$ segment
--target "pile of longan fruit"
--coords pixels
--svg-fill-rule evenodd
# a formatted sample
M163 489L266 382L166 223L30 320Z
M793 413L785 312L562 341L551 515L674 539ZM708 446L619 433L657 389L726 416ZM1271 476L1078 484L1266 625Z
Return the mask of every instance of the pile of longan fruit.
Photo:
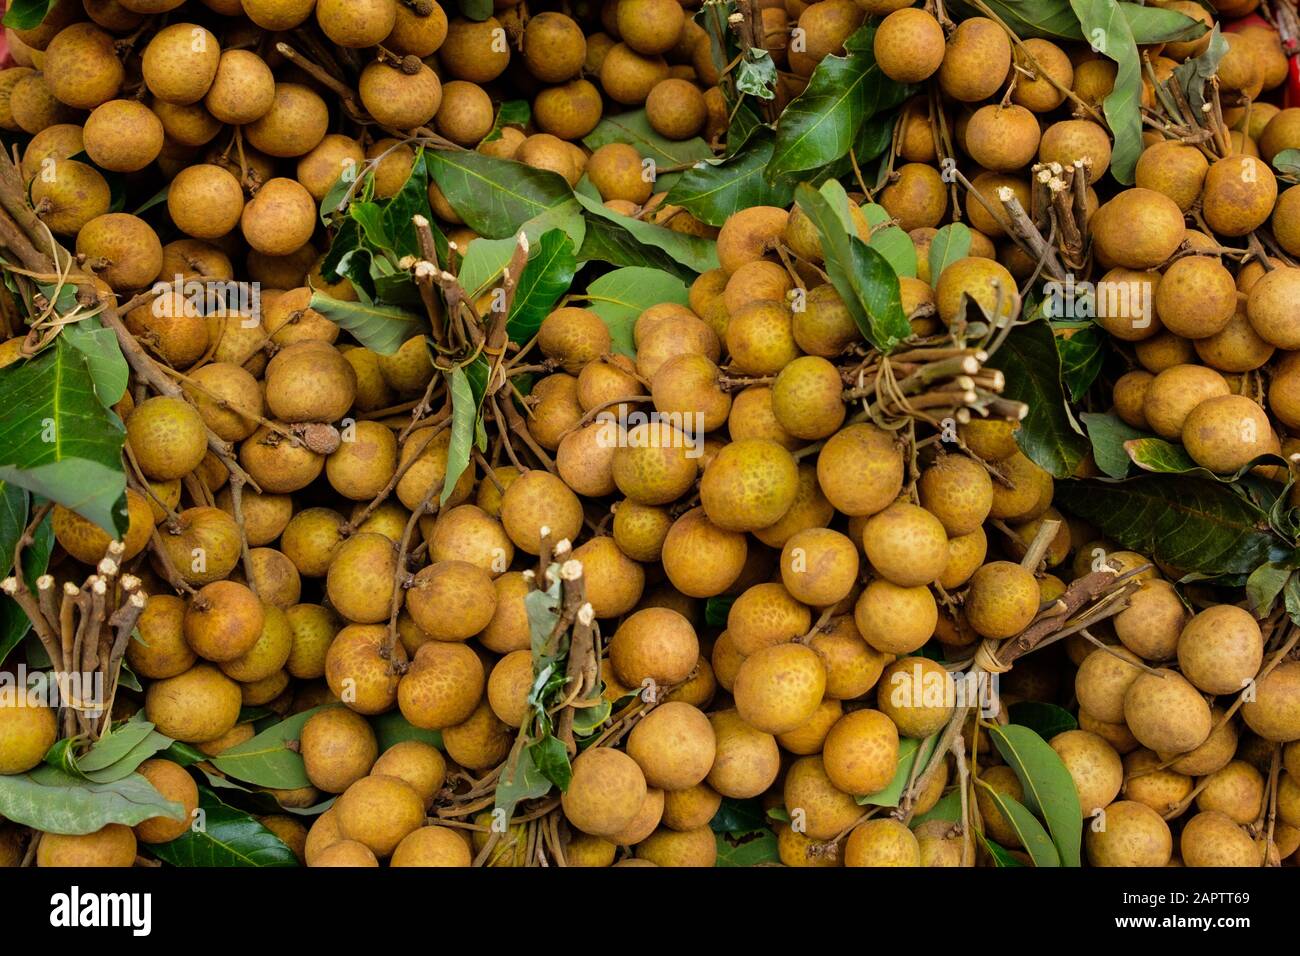
M1019 449L1014 422L977 418L917 450L844 399L867 343L826 272L819 230L801 207L752 206L713 227L663 202L634 144L581 145L603 116L642 107L660 137L720 141L729 117L707 35L677 0L611 0L575 16L500 2L489 20L473 23L425 0L61 0L38 29L7 32L16 65L0 73L0 126L17 134L35 212L75 253L103 296L126 302L160 278L260 282L261 308L202 315L172 288L122 318L183 394L152 394L137 381L114 406L126 425L129 524L120 558L150 596L125 659L145 690L118 694L116 717L142 712L160 732L215 756L254 737L246 707L286 716L317 707L297 742L311 787L271 793L287 809L338 799L324 814L262 819L309 866L530 865L522 824L493 839L494 816L440 817L457 794L503 765L525 720L535 675L526 602L541 554L580 563L586 600L603 633L603 694L617 710L639 693L648 706L624 738L578 754L560 808L567 865L714 865L718 843L709 825L724 800L757 800L774 812L780 861L791 866L988 864L983 845L945 819L916 825L859 803L895 780L902 741L940 734L955 714L948 670L931 652L962 659L979 643L1017 636L1098 564L1128 572L1150 563L1052 507L1055 479ZM1284 430L1300 424L1300 373L1290 373L1300 220L1264 162L1300 142L1300 112L1252 102L1285 74L1276 32L1258 25L1234 33L1219 72L1235 153L1215 158L1184 142L1149 142L1130 190L1106 180L1111 138L1091 117L1114 84L1115 65L1079 45L1011 41L996 22L975 16L948 33L928 10L877 0L756 5L783 107L868 16L880 18L874 57L892 82L935 82L972 188L961 211L972 232L970 252L931 276L927 250L952 210L926 95L903 106L893 173L874 196L916 247L918 276L900 279L902 306L920 338L963 323L968 301L1012 316L1035 264L1011 238L1000 189L1032 208L1030 165L1084 163L1095 273L1153 286L1154 319L1101 319L1134 369L1114 382L1114 411L1130 425L1182 443L1198 465L1230 475L1264 452L1290 449ZM635 357L620 353L597 312L562 302L542 323L530 360L542 369L522 405L530 440L472 461L404 546L410 516L445 487L453 439L443 411L412 428L410 413L438 374L423 335L384 355L363 346L309 304L314 291L355 299L350 282L320 270L328 242L317 207L347 167L365 170L379 199L400 191L416 154L399 132L425 127L450 143L592 183L610 209L715 241L719 265L691 283L688 304L656 303L635 319ZM1276 665L1238 711L1231 700L1268 665L1266 636L1254 616L1216 591L1189 610L1172 568L1145 569L1128 608L1111 620L1024 658L1003 678L1003 701L1077 701L1079 727L1050 740L1075 782L1084 814L1106 813L1086 841L1093 865L1248 864L1294 857L1300 838L1300 662ZM185 831L163 818L77 837L45 835L39 862L133 864L139 844L168 842ZM965 731L977 774L973 824L1012 853L1024 854L989 790L1024 798L1018 778L974 722ZM0 708L0 773L30 771L59 736L50 710ZM58 505L52 575L76 583L107 554L109 534ZM278 37L304 57L326 48L357 77L355 104L275 45ZM164 759L140 770L161 793L192 811L200 799L193 776ZM168 181L166 214L111 212L113 176L133 192ZM441 734L441 748L411 739L382 751L372 718L387 713ZM909 818L929 812L960 779L949 756L907 801ZM1271 222L1277 257L1243 265L1221 246ZM431 208L462 255L477 238L434 184ZM530 99L531 122L487 142L501 101ZM1146 51L1159 78L1206 45L1192 40ZM231 443L251 485L236 496L208 437ZM1283 745L1275 827L1260 830L1274 745ZM1021 562L1047 522L1059 523L1038 568ZM848 212L861 239L872 235L858 190ZM22 360L23 335L0 344L0 362ZM22 845L6 827L0 860L18 862ZM341 442L313 441L312 426L339 425ZM633 411L665 416L621 429ZM1197 3L1168 6L1208 22ZM383 130L354 122L357 106Z

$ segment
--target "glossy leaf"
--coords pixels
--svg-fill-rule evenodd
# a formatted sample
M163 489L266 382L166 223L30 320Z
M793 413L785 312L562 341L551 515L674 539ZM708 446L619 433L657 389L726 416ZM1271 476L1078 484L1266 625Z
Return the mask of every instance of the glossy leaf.
M1082 41L1086 38L1068 0L985 0L985 4L1022 39L1037 38L1053 40ZM1207 32L1204 24L1174 11L1135 3L1124 2L1117 5L1138 43L1149 44L1194 39ZM970 15L980 15L980 11L971 4L956 0L953 7Z
M98 317L92 316L65 326L61 335L84 356L97 395L104 406L111 406L121 399L127 387L129 369L114 333L103 327Z
M362 345L382 355L391 355L406 341L421 332L424 326L419 317L410 312L396 307L335 299L319 291L313 291L309 306L353 335Z
M536 247L531 248L529 258L517 285L507 327L511 341L524 343L530 340L563 294L568 291L578 267L574 244L564 232L555 229L545 232Z
M722 226L728 217L743 209L759 205L787 207L792 200L794 185L787 177L780 177L773 183L763 174L772 157L775 143L773 135L764 129L754 135L745 146L725 161L718 163L701 162L684 171L665 199L665 203L681 206L701 221L712 226Z
M620 214L580 193L577 200L591 216L605 219L627 232L640 244L658 249L665 253L674 261L694 273L701 273L718 267L716 245L713 240L674 231L665 227Z
M1047 832L1040 821L1023 805L1012 796L999 792L977 780L977 786L982 786L1013 828L1036 867L1045 868L1054 868L1061 866L1061 859Z
M469 227L483 237L497 239L513 236L524 223L571 199L573 194L567 182L557 174L512 161L499 159L472 150L464 151L431 150L426 153L429 172L451 205Z
M476 429L479 413L479 405L464 370L457 365L447 374L449 391L452 399L452 420L445 478L443 488L439 497L439 504L443 506L455 491L457 483L469 465L471 453L475 443Z
M338 705L323 705L291 716L243 743L222 752L219 756L211 758L211 762L224 773L239 780L265 787L277 789L294 789L310 785L301 755L287 744L299 739L303 726L310 717L326 707Z
M371 718L370 721L376 733L381 753L403 741L414 740L426 743L439 749L442 748L441 732L426 730L414 726L407 721L397 709Z
M149 849L156 857L174 866L214 868L223 867L297 867L299 863L292 850L273 833L251 815L222 803L211 790L200 787L200 806L202 813L193 826L178 838L168 843L151 845Z
M1102 102L1102 108L1113 138L1110 173L1119 183L1132 185L1137 160L1143 149L1141 103L1143 88L1141 63L1134 34L1116 0L1069 0L1085 36L1094 49L1117 64L1117 71L1111 91Z
M96 393L94 381L84 354L60 336L36 358L0 370L0 479L60 503L117 536L126 530L125 477L121 456L126 432L117 417L106 409Z
M1020 701L1010 705L1008 712L1012 723L1029 728L1045 740L1049 740L1060 733L1078 728L1078 722L1070 712L1055 704L1038 701Z
M1016 433L1017 442L1025 455L1058 479L1072 475L1089 450L1087 440L1076 428L1070 416L1061 379L1061 364L1051 325L1045 321L1036 320L1014 329L994 357L993 364L1005 374L1004 397L1025 403L1029 410Z
M951 223L940 228L931 241L929 249L929 269L932 285L937 284L939 277L947 266L958 260L968 257L972 239L970 229L962 223Z
M898 226L891 223L891 217L885 209L877 204L866 204L861 209L871 228L870 237L867 244L887 261L897 276L915 278L917 273L917 255L915 246L909 235Z
M1107 335L1096 325L1088 324L1080 328L1063 330L1070 334L1057 334L1056 340L1061 366L1061 377L1069 398L1076 402L1081 401L1091 387L1101 370L1106 351ZM1058 324L1056 328L1061 331L1062 327Z
M631 328L641 313L653 305L664 303L689 304L688 288L681 280L655 269L628 267L609 272L593 281L587 288L586 307L600 316L610 330L615 351L630 356L636 355Z
M662 250L642 243L616 219L590 211L585 212L586 234L578 253L579 262L597 261L623 267L642 267L661 271L692 282L696 275L694 271L680 264Z
M715 866L728 868L780 865L777 837L771 829L765 829L760 832L745 838L735 839L723 833L714 833L717 846L717 855Z
M11 0L3 18L3 24L7 27L19 30L31 29L41 24L47 14L58 0Z
M1086 428L1091 446L1094 460L1101 471L1109 477L1119 479L1126 477L1132 469L1132 463L1124 444L1133 439L1147 437L1145 433L1133 428L1112 413L1084 413L1079 416Z
M1079 867L1083 816L1073 778L1061 759L1043 738L1027 727L1010 724L989 727L989 735L998 751L1015 772L1024 790L1025 806L1045 819L1061 865L1069 867ZM1056 865L1039 862L1040 850L1036 851L1023 830L1020 837L1038 865ZM1022 826L1013 819L1019 832Z

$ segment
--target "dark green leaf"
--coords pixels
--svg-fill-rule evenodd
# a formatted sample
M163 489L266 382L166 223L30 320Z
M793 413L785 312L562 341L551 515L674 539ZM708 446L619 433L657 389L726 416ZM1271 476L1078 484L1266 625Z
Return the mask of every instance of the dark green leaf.
M1026 805L1046 821L1062 865L1069 867L1080 867L1080 848L1083 815L1074 781L1061 759L1046 741L1029 728L1013 725L989 727L992 741L1005 761L1013 768L1023 788ZM1024 833L1020 837L1038 865L1044 865ZM1093 808L1086 808L1090 814Z
M530 249L530 255L517 285L507 327L511 341L524 344L530 340L561 296L568 291L578 267L573 242L564 232L555 229L545 232L536 247Z
M1037 701L1021 701L1010 705L1008 712L1013 724L1027 727L1045 740L1049 740L1060 733L1078 728L1078 722L1070 712L1055 704Z
M735 599L734 597L718 596L706 599L705 614L706 623L712 627L726 627L728 614Z
M311 716L323 709L336 705L324 705L291 716L241 744L224 751L210 761L222 772L239 780L274 789L293 789L310 786L301 755L288 746L289 742L298 740L303 726Z
M972 238L970 229L962 223L953 223L940 228L932 239L929 249L929 265L932 285L937 284L939 277L947 266L958 260L968 256Z
M1086 38L1068 0L986 0L986 5L1022 39L1037 38L1053 40L1082 41ZM1125 2L1117 5L1124 15L1137 42L1144 45L1197 38L1207 32L1204 24L1171 10ZM980 11L971 4L956 0L953 7L970 15L980 15Z
M52 346L32 360L0 369L0 479L56 501L115 535L126 532L127 520L125 504L125 477L121 457L126 432L118 419L99 401L85 355L59 335Z
M977 835L980 841L993 858L997 868L1023 868L1025 865L1009 851L998 844L986 838L982 832L977 831Z
M1076 402L1080 402L1100 373L1106 351L1105 346L1107 337L1097 326L1090 324L1076 330L1070 335L1057 335L1056 339L1061 365L1061 376L1070 398Z
M555 173L488 156L476 151L449 151L433 150L426 153L429 172L451 205L469 227L483 237L497 239L513 236L524 223L571 199L574 194L566 181Z
M577 200L587 211L589 215L605 219L629 233L640 244L661 250L673 260L694 273L701 273L718 267L716 245L713 240L674 231L665 227L620 214L580 193Z
M847 202L840 185L832 180L824 185L821 192L804 183L796 189L796 201L819 230L827 273L865 338L882 351L887 351L911 333L910 325L902 310L898 276L881 254L847 231L843 218L836 208ZM828 194L836 197L837 203L828 198Z
M733 798L724 798L709 825L715 833L725 834L735 837L747 836L762 832L768 828L766 816L761 801L756 799L744 800Z
M382 355L391 355L406 341L421 332L423 324L417 316L400 308L335 299L319 291L314 291L309 306L348 331L364 346Z
M1061 363L1051 325L1045 321L1036 320L1014 329L996 355L995 364L1005 375L1004 397L1025 403L1029 410L1016 434L1018 445L1029 458L1058 479L1072 475L1089 450L1087 440L1076 428L1070 416L1061 379Z
M80 779L45 764L26 775L0 776L0 814L12 821L47 832L74 835L93 833L110 823L132 826L158 815L180 820L185 817L182 804L167 801L143 776L134 773L120 780L102 784Z
M1142 470L1159 474L1191 475L1232 484L1238 482L1259 465L1276 465L1287 466L1286 459L1274 454L1265 454L1256 457L1232 474L1222 475L1211 472L1196 463L1181 444L1175 444L1159 438L1144 435L1124 442L1124 448L1130 459Z
M1259 566L1248 576L1246 584L1246 594L1251 611L1259 618L1264 618L1270 613L1277 599L1293 574L1293 570L1289 565L1293 562L1269 562Z
M529 751L537 770L563 792L567 791L572 775L572 770L565 745L553 736L548 735L528 747Z
M1144 433L1132 428L1112 413L1084 413L1079 416L1086 427L1094 459L1100 470L1109 477L1118 479L1126 477L1131 469L1131 461L1125 448L1125 443L1132 439L1146 437Z
M531 108L528 100L509 100L501 103L497 110L496 116L492 130L485 136L482 142L491 142L501 138L503 127L512 126L522 129L526 127L531 119Z
M463 15L468 19L481 22L489 18L493 12L494 6L492 0L457 0L457 5Z
M294 867L299 865L294 853L273 833L249 814L222 803L211 790L200 787L200 813L192 827L175 840L165 844L156 844L149 847L152 853L165 862L177 867Z
M553 784L532 759L532 747L523 747L512 752L512 758L502 770L495 793L495 809L503 811L507 821L513 816L515 808L519 802L544 796L551 791Z
M26 527L28 516L29 493L21 487L0 481L0 578L7 576L13 567L13 559L15 548Z
M617 266L646 268L662 271L687 281L693 281L696 275L694 271L680 264L662 250L640 242L622 223L628 221L626 217L608 216L588 210L585 215L586 233L577 255L580 262L596 260Z
M19 30L30 30L40 25L49 11L59 0L12 0L3 18L4 26Z
M892 224L890 214L878 204L870 203L861 207L861 211L867 220L871 230L868 246L879 253L887 261L898 277L908 277L915 278L917 273L917 257L915 245L908 234L895 224Z
M777 80L777 68L767 50L751 48L738 63L736 73L736 87L741 93L772 101L775 97L774 87Z
M721 226L727 218L740 210L759 205L787 207L793 198L793 185L787 177L781 177L773 184L763 174L773 155L774 136L765 129L752 137L745 147L721 163L700 162L685 171L666 197L665 203L681 206L701 221L713 226Z
M845 156L854 144L862 124L876 113L901 103L912 91L911 87L891 81L877 67L872 50L876 25L868 22L845 41L846 56L827 55L816 67L805 90L784 109L777 126L777 139L773 157L767 169L769 179L776 179L787 174L821 168Z
M444 505L455 490L457 483L468 466L474 444L479 411L478 403L463 369L456 365L448 374L448 385L452 400L452 422L444 484L438 503Z
M634 267L627 267L609 272L592 282L588 287L586 295L588 308L600 316L610 330L615 350L630 357L635 355L632 327L639 315L653 305L670 302L685 305L689 302L688 288L682 281L657 269Z
M23 574L29 588L34 591L37 578L46 572L54 542L51 522L48 515L35 530L32 544L23 552ZM0 594L0 664L3 664L9 654L30 631L30 621L14 599ZM28 667L50 667L50 661L36 662L29 655ZM0 481L0 487L7 489L15 487ZM8 561L12 562L13 548L9 547ZM27 521L25 512L22 520ZM42 646L35 640L36 647Z

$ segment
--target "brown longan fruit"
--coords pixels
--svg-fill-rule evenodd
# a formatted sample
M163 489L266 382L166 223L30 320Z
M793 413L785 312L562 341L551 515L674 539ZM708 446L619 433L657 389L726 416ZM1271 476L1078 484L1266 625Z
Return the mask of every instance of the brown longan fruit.
M1216 259L1203 256L1187 256L1172 263L1165 271L1154 291L1155 306L1163 325L1176 334L1191 339L1205 338L1222 330L1235 313L1237 304L1237 292L1233 275Z
M1181 599L1171 584L1160 580L1143 581L1140 589L1130 597L1128 607L1113 618L1116 635L1130 651L1147 660L1159 661L1171 659L1176 652L1179 638L1188 615Z
M779 748L774 737L752 727L733 709L713 713L708 716L716 738L716 756L707 778L709 786L724 797L746 799L764 792L776 779L780 770Z
M55 125L76 123L80 121L80 112L56 99L51 91L43 73L28 71L14 80L9 97L9 108L13 124L23 132L35 134Z
M133 100L111 100L96 107L87 118L84 129L85 151L96 164L104 169L120 172L133 172L141 170L158 157L163 145L164 133L162 124L155 113L143 104Z
M1071 730L1053 736L1049 744L1061 759L1074 782L1083 816L1089 817L1111 804L1119 792L1123 781L1123 767L1119 755L1101 736L1082 730Z
M1200 196L1203 185L1210 165L1201 150L1178 141L1168 140L1156 143L1144 150L1139 157L1136 167L1136 186L1162 193L1175 201L1181 210L1187 211Z
M438 50L440 63L453 78L481 84L495 80L510 63L510 49L502 23L495 16L479 22L457 17L448 24L446 39Z
M213 79L204 97L204 107L220 122L236 125L251 123L263 117L271 110L276 98L276 84L271 70L264 60L253 51L233 49L222 51Z
M1201 401L1187 416L1181 433L1182 441L1189 455L1203 467L1220 474L1234 474L1260 455L1280 452L1280 446L1263 409L1254 400L1242 395L1227 395Z
M1002 315L1014 313L1019 301L1016 282L1009 271L996 261L981 257L969 256L948 264L939 277L935 289L935 305L941 321L946 325L950 325L963 315L964 298L969 297L987 315L992 316L1001 303Z
M1250 836L1227 816L1219 811L1206 811L1198 814L1190 819L1184 828L1180 839L1179 850L1184 865L1191 867L1257 867L1261 865L1261 852Z
M1024 107L1016 105L1005 106L990 104L977 109L967 124L964 145L971 158L987 169L1000 172L1009 172L1020 169L1032 161L1039 148L1040 132L1038 122L1034 114Z
M1179 440L1187 417L1196 406L1209 399L1230 394L1227 382L1218 371L1195 365L1176 365L1159 373L1148 387L1143 406L1144 415L1151 428L1160 436L1169 440Z
M1205 178L1201 199L1204 218L1216 234L1227 236L1243 236L1264 223L1272 213L1277 197L1277 183L1275 175L1265 162L1253 156L1233 155L1212 164Z
M669 68L662 56L639 54L625 43L617 43L608 52L602 62L599 73L601 87L612 100L625 106L638 106L644 103L655 86L669 77Z
M787 450L775 442L764 439L747 439L731 442L720 450L702 476L700 483L700 501L711 521L724 529L735 531L751 531L769 526L781 518L793 503L798 489L798 469L794 459Z
M1288 742L1300 739L1300 662L1284 661L1273 669L1257 683L1255 700L1245 703L1242 709L1242 715L1250 729L1263 739L1274 742Z
M216 74L222 51L217 38L205 28L192 23L172 23L156 33L144 50L141 67L145 84L156 98L177 105L188 105L198 103L208 91Z
M869 562L877 573L900 587L917 587L931 583L941 574L947 562L947 536L941 523L935 516L921 507L899 501L867 519L862 535L864 551Z
M1011 96L1013 102L1037 113L1049 112L1060 105L1073 85L1073 66L1068 55L1056 44L1041 38L1028 38L1013 51L1017 65L1033 74L1033 79L1023 74L1018 75Z
M1124 191L1098 209L1091 222L1093 233L1101 253L1108 262L1134 269L1149 269L1160 265L1170 257L1182 241L1185 231L1182 211L1173 199L1149 189L1133 188Z
M914 8L905 8L889 13L877 28L873 43L873 50L876 62L884 74L897 83L918 83L927 79L939 69L945 54L945 38L938 21L927 11Z
M1082 162L1088 183L1094 183L1104 174L1109 166L1111 155L1111 143L1106 131L1097 124L1087 120L1064 120L1053 124L1044 130L1039 147L1039 161L1045 163L1056 162L1067 168L1074 166L1076 162Z
M806 77L810 75L817 64L828 55L837 54L843 50L844 42L861 26L864 16L863 8L846 0L823 0L809 5L798 12L798 29L802 31L804 39L803 51L792 49L786 51L790 67L797 76ZM698 44L697 50L705 48L708 44Z
M747 554L747 544L743 533L723 529L711 522L702 508L695 508L682 515L665 528L658 557L643 557L645 561L661 559L665 573L679 591L691 597L710 597L724 592L734 584L743 570ZM662 527L670 520L667 515L659 516L659 510L629 501L621 502L615 515L615 539L619 539L620 518L624 523L638 520L652 522L655 528Z
M55 234L74 235L91 220L109 212L111 197L108 183L95 168L75 160L67 159L55 163L52 176L41 175L34 178L30 188L31 200L38 216Z
M221 737L235 725L242 703L239 685L225 676L215 666L201 663L175 677L156 681L147 688L145 700L145 715L162 734L187 743L203 743Z
M646 169L636 148L630 145L621 143L611 143L600 147L593 152L587 164L587 176L600 193L603 200L625 200L638 204L644 203L651 195L653 182L645 176Z
M587 40L580 26L570 17L558 12L546 11L533 16L528 20L523 37L523 54L530 73L543 83L560 83L574 78L582 69L587 53Z
M80 835L67 835L48 832L42 833L35 857L36 866L65 868L102 867L134 867L138 842L131 828L121 824L111 823L91 833ZM174 822L169 818L163 818L169 823Z
M1139 867L1162 867L1168 864L1172 851L1172 838L1168 825L1156 810L1142 803L1131 800L1121 800L1110 804L1105 811L1105 827L1088 828L1085 843L1089 864L1098 867L1134 866Z
M615 11L618 32L622 42L638 53L649 56L666 53L676 45L683 31L686 17L680 5L674 0L620 0Z
M362 48L374 46L384 40L395 27L399 3L395 0L317 0L315 7L316 20L322 31L334 43L345 48Z
M465 81L453 81L443 85L441 102L434 119L439 131L450 140L464 146L476 145L491 130L494 122L494 111L490 97L479 85Z
M627 827L637 815L646 797L647 788L644 776L634 760L626 754L611 747L592 747L574 759L571 782L562 799L563 812L570 824L583 832L598 836L612 836Z
M442 86L438 76L428 66L421 64L417 72L409 74L389 63L374 62L363 70L358 87L363 106L380 125L406 130L426 125L438 111L442 97Z
M916 837L906 825L892 818L880 818L869 820L855 828L849 835L843 850L844 866L849 867L919 867L921 863L920 847Z
M931 466L922 471L918 486L920 504L941 521L948 536L955 537L970 534L982 525L992 506L993 483L986 468L968 456L941 454Z
M600 91L588 79L578 78L565 83L544 89L538 93L533 103L533 119L539 130L567 140L579 139L592 131L600 121L603 109Z
M106 283L116 292L127 292L147 287L162 272L162 246L154 229L137 216L124 213L109 213L90 220L77 233L76 250L98 279ZM192 363L202 351L201 347L197 353L187 357ZM206 331L202 336L206 348Z
M699 657L698 639L690 622L678 612L663 607L647 607L627 617L614 633L609 645L609 657L616 676L626 687L639 688L648 680L664 687L679 683L690 675Z
M193 471L206 452L206 436L202 420L197 411L183 399L155 396L136 406L126 419L126 435L139 466L147 477L162 481L183 477Z
M1031 573L1017 564L1005 561L995 561L985 565L975 572L971 579L964 608L966 619L973 629L984 637L1001 639L1012 636L1024 629L1037 614L1040 601L1038 586Z
M1300 335L1293 317L1293 307L1300 290L1300 268L1281 266L1266 273L1250 287L1247 303L1247 314L1251 325L1261 338L1279 348L1293 350L1300 348Z
M648 122L657 133L671 140L685 140L699 134L707 119L707 110L704 95L695 84L685 79L669 78L657 83L650 91L645 106Z
M930 165L919 163L907 163L898 168L891 177L891 181L879 195L879 202L904 231L925 227L935 227L940 223L947 208L948 195L946 186L937 169Z
M261 152L273 157L290 158L304 155L317 146L327 132L329 121L329 110L323 99L309 87L292 83L276 83L272 106L266 113L243 128L249 143Z
M1275 352L1275 346L1261 337L1251 324L1247 314L1247 298L1239 293L1234 314L1219 332L1211 336L1193 342L1197 356L1207 365L1222 372L1243 372L1255 370L1265 365ZM1273 381L1278 381L1275 373Z
M188 235L201 239L218 239L230 232L239 222L245 207L243 190L235 176L219 166L200 164L185 168L173 179L167 197L168 210L177 228Z
M581 171L578 167L569 144L555 136L544 133L529 135L519 146L515 155L515 160L526 165L556 173L572 186L581 178Z
M306 188L295 179L275 178L266 183L244 207L240 217L241 232L248 243L255 251L272 256L287 256L306 245L315 231L317 211L316 203Z
M448 32L448 20L440 4L432 3L416 8L400 2L396 4L397 12L395 24L382 45L398 53L425 58L437 52L445 40Z
M990 97L1001 87L1011 67L1011 45L1002 27L991 20L981 17L973 17L960 23L947 40L947 46L938 73L940 85L947 94L962 102L976 102Z
M113 37L94 24L82 22L68 26L55 35L44 52L44 77L50 91L60 102L77 109L92 109L116 97L125 77L124 67L116 52Z
M1156 673L1143 672L1131 683L1125 693L1124 718L1134 736L1144 745L1158 753L1177 754L1185 753L1201 745L1210 735L1212 720L1209 706L1193 685L1180 675L1167 669L1159 669Z
M350 137L339 134L327 134L317 146L299 160L296 169L296 180L303 185L314 200L321 202L343 174L357 175L366 160L360 142Z
M826 497L836 509L850 516L872 515L882 510L893 501L901 489L903 474L902 454L891 434L870 424L860 423L843 428L829 439L819 454L817 462L818 483Z

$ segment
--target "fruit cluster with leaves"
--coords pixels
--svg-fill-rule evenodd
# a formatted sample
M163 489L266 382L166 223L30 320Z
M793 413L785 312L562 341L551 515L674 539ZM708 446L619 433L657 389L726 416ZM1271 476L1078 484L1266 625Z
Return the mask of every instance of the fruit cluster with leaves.
M1292 457L1300 444L1300 104L1284 100L1298 28L1291 0L1132 4L1109 0L574 0L14 0L3 20L12 61L0 81L0 865L515 866L981 866L1281 865L1300 850L1300 534Z

